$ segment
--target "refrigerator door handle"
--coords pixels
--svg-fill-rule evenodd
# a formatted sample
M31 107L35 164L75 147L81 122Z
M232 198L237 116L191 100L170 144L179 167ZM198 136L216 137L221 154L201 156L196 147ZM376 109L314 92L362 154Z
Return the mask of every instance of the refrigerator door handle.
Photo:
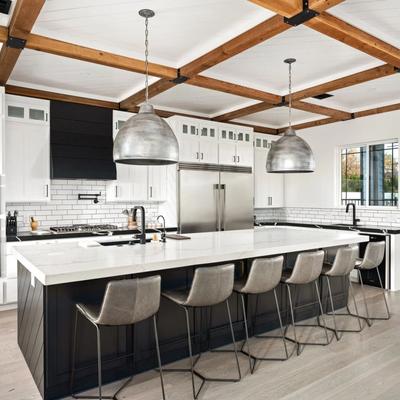
M219 184L214 184L214 188L216 203L216 231L220 231L221 226L220 219L220 191Z
M221 229L219 230L224 231L225 229L225 218L226 200L226 188L225 184L221 184L220 187L220 196L222 200L221 211Z

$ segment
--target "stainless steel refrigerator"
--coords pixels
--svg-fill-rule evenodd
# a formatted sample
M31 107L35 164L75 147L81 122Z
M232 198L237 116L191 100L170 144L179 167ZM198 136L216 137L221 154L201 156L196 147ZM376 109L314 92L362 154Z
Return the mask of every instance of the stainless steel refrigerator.
M209 232L216 231L246 229L253 228L253 211L254 181L251 167L224 166L209 164L179 164L178 171L178 225L181 233Z

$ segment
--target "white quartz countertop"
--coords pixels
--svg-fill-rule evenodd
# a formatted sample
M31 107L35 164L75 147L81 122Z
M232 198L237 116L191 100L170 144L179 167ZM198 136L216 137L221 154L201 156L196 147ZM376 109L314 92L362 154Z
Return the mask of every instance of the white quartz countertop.
M60 243L37 245L27 245L13 248L18 260L44 285L51 285L131 274L150 272L156 272L175 268L256 257L266 256L356 243L367 242L368 238L349 231L329 230L307 228L279 227L263 227L258 229L189 234L190 240L177 240L167 239L167 243L149 243L145 245L138 244L131 246L100 246L90 247L78 242ZM97 244L92 240L93 245Z

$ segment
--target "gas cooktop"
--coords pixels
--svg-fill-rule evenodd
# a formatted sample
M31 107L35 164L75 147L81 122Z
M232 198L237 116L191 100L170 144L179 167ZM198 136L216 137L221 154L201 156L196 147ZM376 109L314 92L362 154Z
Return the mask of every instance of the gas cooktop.
M71 233L88 232L92 232L107 231L119 229L116 225L106 224L91 225L87 224L74 224L72 225L50 227L50 230L56 233Z

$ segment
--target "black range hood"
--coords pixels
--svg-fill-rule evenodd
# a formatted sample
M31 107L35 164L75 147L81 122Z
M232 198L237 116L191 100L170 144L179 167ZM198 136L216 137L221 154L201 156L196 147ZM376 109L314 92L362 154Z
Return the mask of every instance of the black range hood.
M113 156L112 110L104 108L57 101L50 101L50 136L51 158L51 178L56 179L87 179L110 180L116 179L116 169Z

